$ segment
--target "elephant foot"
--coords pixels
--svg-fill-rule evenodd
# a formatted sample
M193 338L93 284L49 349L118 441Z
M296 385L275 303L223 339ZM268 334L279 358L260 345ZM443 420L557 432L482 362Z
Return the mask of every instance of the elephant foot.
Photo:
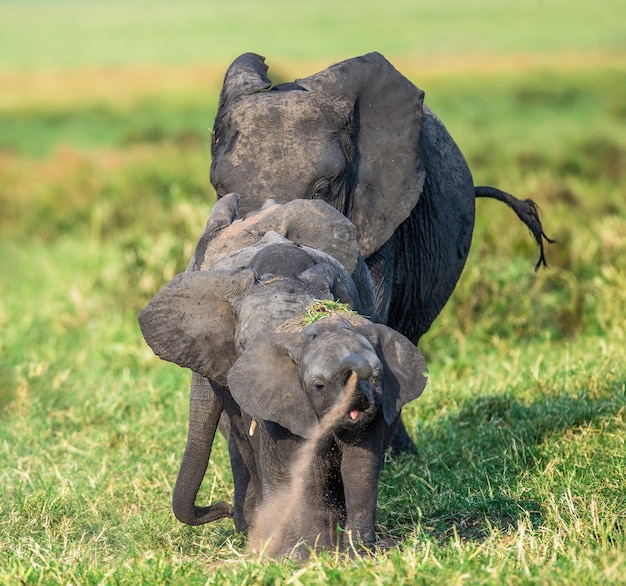
M372 534L365 536L357 532L344 530L340 537L340 549L344 551L349 557L360 557L372 555L376 552L376 537Z
M375 549L380 552L385 552L394 547L400 542L398 540L392 537L388 537L384 538L378 539L375 545Z
M385 553L397 545L399 541L392 537L387 537L370 541L355 541L349 538L342 539L342 548L350 558L374 556Z

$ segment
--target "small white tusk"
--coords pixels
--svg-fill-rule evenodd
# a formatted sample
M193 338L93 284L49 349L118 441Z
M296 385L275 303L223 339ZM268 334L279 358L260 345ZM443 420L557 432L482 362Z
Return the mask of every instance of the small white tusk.
M251 438L254 434L257 428L258 422L252 418L249 430L249 435Z

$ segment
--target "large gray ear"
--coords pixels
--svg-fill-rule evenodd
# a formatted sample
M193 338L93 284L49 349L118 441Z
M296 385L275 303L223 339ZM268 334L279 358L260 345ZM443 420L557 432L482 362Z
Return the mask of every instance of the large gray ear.
M282 332L258 337L241 354L228 373L228 385L232 395L242 410L257 420L272 421L284 427L294 434L306 438L311 437L312 431L318 423L318 418L301 384L298 366L290 354L295 354L303 339L302 334Z
M358 175L350 218L356 227L361 253L365 259L382 246L391 236L396 228L410 215L422 192L425 176L419 150L424 92L418 88L402 75L379 53L371 53L336 64L321 72L297 81L299 85L311 91L321 91L333 97L337 96L353 101L357 137Z
M253 280L253 276L249 270L236 275L226 271L193 271L179 274L162 289L139 314L138 319L143 336L150 347L161 358L187 368L213 380L224 387L227 383L226 373L237 357L235 342L235 315L224 293Z
M257 54L251 53L245 53L235 59L226 72L224 81L220 96L219 109L227 102L243 95L247 95L267 89L271 86L271 82L266 74L269 67L265 64L265 58Z
M383 412L386 422L391 425L400 412L403 405L421 396L427 381L427 369L425 361L421 353L411 341L396 331L382 324L367 324L357 328L371 340L373 334L378 341L379 355L383 364L384 375L383 381Z

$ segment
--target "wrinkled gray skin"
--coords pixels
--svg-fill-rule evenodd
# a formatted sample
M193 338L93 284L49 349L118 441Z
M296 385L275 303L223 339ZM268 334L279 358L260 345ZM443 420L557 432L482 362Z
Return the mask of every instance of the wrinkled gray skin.
M269 197L283 203L293 198L322 198L348 217L356 227L360 252L370 268L377 294L377 308L382 321L416 343L445 305L460 276L468 254L474 222L476 197L492 197L509 205L533 233L542 251L538 265L543 262L543 230L534 204L489 187L475 187L465 159L439 119L423 103L424 93L398 72L381 54L373 53L347 60L306 78L272 87L263 58L248 52L235 60L226 73L213 132L211 180L219 197L233 191L240 194L241 214L257 208Z
M412 343L387 327L367 321L353 331L355 341L360 334L362 346L337 334L345 325L323 326L329 332L327 344L318 344L315 359L295 350L297 341L307 337L296 333L271 334L277 326L301 312L314 299L338 299L364 314L377 318L372 280L359 254L354 228L344 216L322 201L293 201L284 205L268 205L244 220L233 221L237 212L237 196L231 193L216 203L187 272L172 279L140 313L139 322L145 339L158 356L193 370L188 441L173 495L173 510L178 519L193 526L232 515L237 528L246 532L263 497L284 479L284 467L290 460L300 440L328 404L314 411L304 409L306 395L289 394L300 380L310 381L308 375L277 378L286 361L305 369L319 364L325 354L330 357L318 369L317 380L323 377L336 396L338 383L354 363L361 365L364 353L371 359L375 343L388 381L388 391L372 380L364 380L363 387L377 388L376 398L364 394L373 422L363 416L372 429L358 436L358 443L346 450L347 457L361 462L355 450L380 465L389 437L399 421L401 405L420 394L425 383L423 359ZM337 518L369 544L373 538L378 472L371 463L357 474L367 473L367 481L348 482L358 469L339 458L341 479L336 485ZM227 433L235 486L234 507L219 502L207 507L195 506L195 499L205 473L221 411L229 422ZM312 507L325 522L304 522L296 528L300 536L322 533L325 526L325 546L334 535L326 530L335 520L321 495ZM273 424L262 425L252 444L247 432L251 423L251 415ZM329 473L321 473L312 480L320 496ZM369 360L370 372L359 366L369 379L381 373L380 365ZM231 395L229 369L242 360L233 380L235 398ZM263 397L261 408L251 399ZM281 453L277 461L267 453ZM388 347L386 360L381 349ZM320 248L306 247L305 242ZM276 349L282 340L281 353Z

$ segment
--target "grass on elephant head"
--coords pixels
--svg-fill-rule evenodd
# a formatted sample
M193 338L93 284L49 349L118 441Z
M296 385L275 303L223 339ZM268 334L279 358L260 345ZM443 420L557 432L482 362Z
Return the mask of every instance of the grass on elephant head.
M228 520L197 528L180 525L172 516L169 503L186 436L189 373L155 358L141 338L135 315L159 288L186 266L214 199L208 180L208 132L218 94L192 100L171 94L144 110L145 95L122 104L88 100L65 119L93 125L90 140L49 124L45 109L11 106L7 119L16 111L14 138L6 138L0 158L0 478L0 583L292 583L382 584L415 583L619 583L626 571L626 373L626 208L623 185L626 166L626 84L611 64L554 73L535 69L493 73L412 76L467 155L478 184L491 184L539 202L547 234L558 241L547 250L549 269L532 272L538 251L511 211L496 202L478 201L474 242L466 269L449 303L420 344L429 368L429 381L423 397L405 407L404 418L421 454L389 458L380 476L378 535L397 540L399 546L371 558L353 559L330 551L304 563L264 561L246 551L246 543ZM219 437L198 502L233 498L225 441ZM159 130L130 140L124 127L132 120Z
M325 318L338 313L356 313L347 305L339 301L327 300L314 300L305 310L302 319L302 326L304 327Z

